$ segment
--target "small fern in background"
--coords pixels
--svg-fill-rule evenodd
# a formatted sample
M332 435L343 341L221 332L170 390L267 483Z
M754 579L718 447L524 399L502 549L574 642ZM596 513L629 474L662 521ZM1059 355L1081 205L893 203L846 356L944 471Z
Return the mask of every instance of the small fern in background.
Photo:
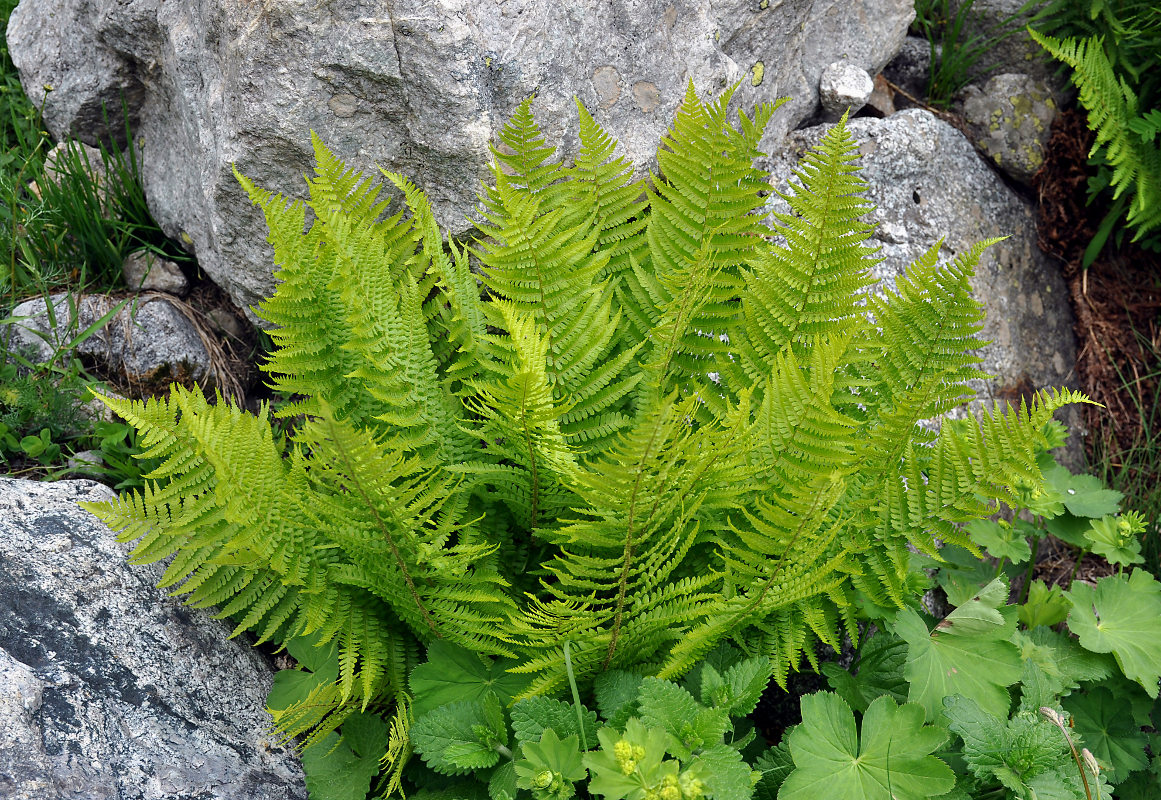
M921 424L967 402L983 312L969 294L969 280L987 242L941 266L934 246L886 296L867 292L874 260L853 139L841 122L803 162L787 198L792 212L764 222L767 176L752 166L773 103L730 121L730 94L702 103L690 88L658 155L661 175L642 185L606 133L580 108L581 154L567 167L543 140L526 101L500 135L477 238L470 248L443 243L424 193L402 175L384 174L404 195L406 208L391 217L375 183L344 166L317 138L309 201L289 201L238 178L266 215L281 283L260 311L277 347L265 367L276 390L299 399L276 413L305 420L283 436L264 407L256 416L176 386L167 401L105 401L139 430L148 456L163 459L144 489L89 508L136 546L135 562L171 559L162 582L197 606L215 606L264 641L334 648L334 661L275 714L281 729L321 742L346 719L361 727L368 711L392 719L390 781L399 786L412 708L430 711L445 702L408 677L428 648L494 657L487 685L510 685L513 699L585 691L610 670L677 680L728 639L748 656L769 658L777 682L855 629L859 603L898 608L916 593L908 546L934 554L933 537L972 546L957 524L1033 499L1044 482L1035 456L1055 409L1084 397L1068 391L1037 394L1033 404L934 432Z
M1161 148L1154 139L1161 128L1161 115L1150 106L1150 94L1141 95L1130 83L1130 74L1138 86L1147 87L1156 84L1118 68L1108 55L1104 37L1059 39L1030 29L1031 36L1053 56L1071 67L1073 80L1079 91L1079 101L1088 113L1088 127L1096 133L1090 157L1098 166L1097 174L1089 180L1090 199L1106 189L1112 191L1112 205L1082 259L1086 269L1102 250L1117 224L1123 222L1132 232L1134 241L1151 250L1161 249ZM1153 23L1161 42L1161 19L1159 15ZM1156 72L1157 58L1155 49L1152 54L1153 64L1152 73Z

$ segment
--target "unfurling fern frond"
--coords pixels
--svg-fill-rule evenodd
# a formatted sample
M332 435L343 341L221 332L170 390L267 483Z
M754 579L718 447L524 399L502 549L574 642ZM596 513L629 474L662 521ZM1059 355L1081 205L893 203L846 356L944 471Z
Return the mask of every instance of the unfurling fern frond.
M268 219L280 284L261 309L276 347L266 367L275 388L297 397L278 414L305 416L285 437L274 435L267 408L255 416L176 387L168 401L106 401L141 432L147 456L161 459L143 490L90 508L136 546L136 561L171 559L163 581L199 605L214 605L266 641L334 647L334 657L308 694L278 710L279 725L313 744L363 710L393 716L390 785L403 787L409 709L441 706L404 676L422 647L466 647L465 672L485 670L474 653L501 656L485 683L510 697L588 690L609 669L678 678L726 638L773 660L777 681L856 630L853 598L886 606L906 604L914 587L909 548L933 551L935 539L964 541L957 525L1034 496L1044 482L1035 456L1053 411L1084 397L1068 392L1040 395L1031 407L938 423L966 401L977 371L981 310L969 294L970 277L988 241L941 265L937 245L882 297L867 290L871 251L852 138L840 121L805 160L772 229L763 219L767 177L752 165L774 105L729 118L730 93L707 104L690 89L659 154L660 174L646 188L595 120L580 108L581 152L572 166L558 162L525 102L500 136L474 243L446 245L424 193L401 175L384 174L403 193L405 209L387 217L376 187L315 141L319 164L308 203L286 201L239 178Z

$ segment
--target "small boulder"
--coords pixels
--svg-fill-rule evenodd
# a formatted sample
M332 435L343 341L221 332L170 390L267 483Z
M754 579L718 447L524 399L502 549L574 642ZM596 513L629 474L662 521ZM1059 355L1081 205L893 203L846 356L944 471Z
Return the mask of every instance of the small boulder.
M874 81L865 69L846 61L837 61L826 66L821 73L819 88L820 103L828 116L836 120L847 110L852 116L868 102L874 89Z
M111 370L122 373L130 382L150 382L174 379L191 379L205 384L213 378L213 364L201 333L179 305L180 301L155 294L131 298L106 324L75 346L75 353L103 361ZM103 295L86 295L78 298L63 294L51 295L53 313L51 318L45 298L30 299L13 309L11 316L20 318L13 325L12 348L27 354L30 361L41 363L51 360L55 352L68 348L73 338L114 309L119 301Z
M264 704L274 673L256 651L228 637L231 628L203 611L184 607L154 585L161 575L161 565L129 566L125 558L128 547L117 543L111 530L77 506L78 502L110 499L111 490L92 481L33 482L0 477L0 796L12 800L63 800L69 798L124 800L305 800L307 794L298 757L266 732L272 723Z
M1057 107L1050 88L1043 82L1025 74L1006 73L990 78L983 86L975 85L967 87L961 95L960 104L972 140L996 165L1015 180L1028 186L1044 160L1044 149L1051 134L1051 125L1057 114Z
M871 270L880 291L891 287L912 261L942 239L941 259L950 260L984 238L1008 236L984 252L972 282L974 295L988 313L980 337L990 343L980 350L981 368L995 379L974 385L980 400L996 400L1008 396L1011 387L1030 384L1034 387L1076 386L1073 318L1067 288L1057 266L1039 248L1033 209L991 170L965 136L949 124L921 109L906 109L884 119L861 117L847 124L860 148L860 176L868 182L867 200L876 206L864 218L875 226L875 243L883 260ZM785 192L800 155L817 144L829 125L792 132L785 148L769 157L773 188ZM771 210L786 211L785 202L776 193L771 195ZM1079 430L1079 417L1069 408L1063 417L1075 430ZM1074 436L1068 458L1079 458L1079 438Z
M882 71L883 78L899 90L892 89L894 106L900 109L917 105L912 99L923 101L926 97L930 76L931 54L931 45L925 38L914 36L908 36L894 57ZM936 56L941 55L938 46Z
M137 251L129 255L123 263L122 272L127 285L133 290L156 291L180 296L184 296L189 291L189 282L177 264L147 251Z

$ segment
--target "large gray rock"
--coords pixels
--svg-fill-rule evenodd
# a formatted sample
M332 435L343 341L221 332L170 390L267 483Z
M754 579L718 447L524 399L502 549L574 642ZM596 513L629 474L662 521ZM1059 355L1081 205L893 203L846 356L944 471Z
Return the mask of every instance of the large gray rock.
M75 505L79 500L100 501L112 496L107 487L88 481L44 483L0 478L0 796L8 800L292 800L308 796L297 758L265 732L272 723L263 706L273 673L253 649L227 638L230 628L199 610L184 608L153 585L160 576L160 567L129 567L125 561L127 547L118 544L109 529Z
M620 141L629 157L646 169L690 79L705 94L742 80L738 101L745 106L786 95L792 98L769 129L767 149L817 109L819 76L827 64L843 59L875 75L900 46L914 11L910 0L636 0L629 2L546 3L511 0L358 0L253 2L249 0L23 0L11 18L7 39L27 93L39 103L49 83L45 120L54 135L86 126L76 110L91 108L99 98L140 83L144 94L131 96L143 147L143 176L151 210L165 231L194 249L202 269L244 309L271 293L272 258L259 212L250 208L231 171L232 165L264 187L299 196L312 163L307 130L314 129L341 157L365 171L375 164L409 175L431 196L440 223L462 233L489 160L489 143L519 102L532 94L549 141L572 147L576 95Z
M172 298L153 293L132 299L103 326L75 347L75 353L98 360L133 383L164 384L172 379L210 382L214 376L214 364L206 345L215 346L211 338L202 334ZM51 295L54 313L50 316L45 298L29 300L15 307L10 316L21 318L13 324L11 347L26 354L31 362L49 361L56 351L66 347L74 338L114 308L120 301L104 295L88 295L72 299L66 294Z
M926 111L910 108L883 119L861 118L849 122L849 129L860 146L862 176L869 184L867 199L877 207L866 219L877 226L875 237L883 261L872 270L881 288L890 287L910 263L942 238L941 258L951 258L983 239L1006 235L1008 239L992 246L982 258L973 281L974 294L988 312L981 338L992 341L982 351L982 368L996 379L976 386L982 398L1012 398L1030 388L1076 386L1073 320L1066 287L1057 267L1038 248L1033 209L1002 182L959 131ZM817 142L830 125L793 132L786 148L769 160L773 184L784 191L798 157ZM775 194L773 206L786 206ZM1074 415L1067 418L1077 431Z

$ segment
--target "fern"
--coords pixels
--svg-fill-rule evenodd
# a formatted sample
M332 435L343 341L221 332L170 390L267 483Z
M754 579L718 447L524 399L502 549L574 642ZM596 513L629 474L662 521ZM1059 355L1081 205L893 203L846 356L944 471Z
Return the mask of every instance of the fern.
M677 678L725 638L773 660L777 681L854 629L851 596L857 591L884 605L906 602L908 546L932 551L934 536L969 544L956 526L1036 492L1043 481L1033 454L1055 409L1085 398L1069 392L1038 395L1031 406L932 427L930 421L966 403L982 313L968 293L968 280L987 242L940 266L935 247L884 297L867 291L872 258L853 141L841 121L804 163L772 228L763 219L767 177L752 165L773 104L729 119L730 94L702 103L690 89L658 156L662 172L644 188L607 134L580 108L580 155L566 166L545 143L526 102L502 133L475 243L445 246L424 194L403 176L384 174L404 195L405 209L389 217L373 185L314 140L318 164L309 202L288 201L239 179L268 218L280 284L259 311L273 326L277 349L265 367L275 387L298 397L278 414L306 416L283 440L272 433L268 408L254 415L179 388L164 402L106 401L141 431L147 456L163 459L143 490L89 508L132 541L139 562L172 558L163 581L199 605L215 605L266 640L336 646L334 670L301 702L278 712L282 729L317 742L360 708L392 715L394 779L406 758L407 664L437 639L510 659L511 696L561 693L569 676L585 687L609 668Z
M1139 107L1137 96L1124 78L1116 75L1105 52L1103 38L1060 40L1033 30L1029 34L1054 57L1068 65L1073 71L1073 81L1078 88L1080 102L1088 112L1088 126L1096 133L1090 156L1102 153L1112 171L1110 183L1115 201L1125 195L1128 199L1125 221L1134 231L1134 242L1161 227L1161 150L1152 142L1152 136L1142 136L1140 130L1149 130L1150 120Z

